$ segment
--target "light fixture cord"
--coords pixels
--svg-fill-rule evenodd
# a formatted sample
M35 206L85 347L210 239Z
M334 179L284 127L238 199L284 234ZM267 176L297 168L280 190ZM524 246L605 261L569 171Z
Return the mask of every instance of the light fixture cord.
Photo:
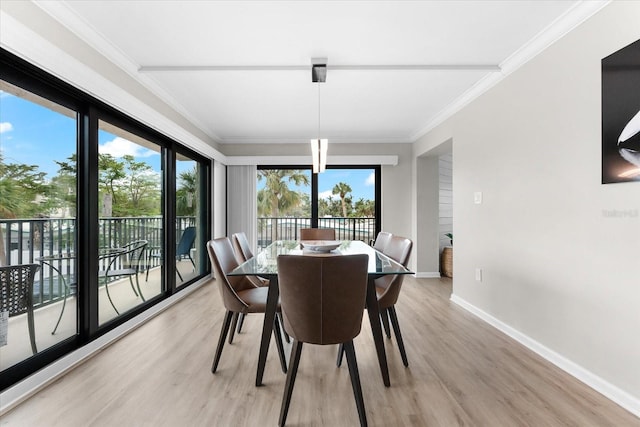
M321 105L320 96L320 83L317 83L318 87L318 139L322 138L321 137L320 132L320 103Z

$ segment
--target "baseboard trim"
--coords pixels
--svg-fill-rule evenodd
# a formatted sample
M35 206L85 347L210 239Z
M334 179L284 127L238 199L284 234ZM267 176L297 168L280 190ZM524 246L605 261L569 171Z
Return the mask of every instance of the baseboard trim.
M441 274L438 272L418 272L414 274L416 278L441 278Z
M198 289L209 281L209 277L200 280L192 285L157 304L139 315L84 346L50 364L9 388L0 393L0 417L18 405L77 366L90 358L103 349L142 325L168 308Z
M456 295L452 293L451 301L507 335L525 346L556 366L568 373L622 407L636 416L640 418L640 400L627 392L617 387L572 361L554 351L503 322L473 305Z

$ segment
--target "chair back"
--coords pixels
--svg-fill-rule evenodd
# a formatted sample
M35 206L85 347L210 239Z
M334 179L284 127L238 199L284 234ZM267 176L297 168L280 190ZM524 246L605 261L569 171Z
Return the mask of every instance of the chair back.
M120 257L122 261L122 268L135 269L133 270L139 271L140 267L143 263L143 256L145 252L148 242L147 240L136 240L122 247L127 249Z
M319 228L304 228L300 230L300 240L335 240L335 229Z
M323 345L344 343L351 340L360 333L366 294L368 261L368 254L328 256L282 255L277 257L279 285L284 326L288 334L298 341Z
M373 245L373 248L379 251L384 253L386 246L391 239L392 235L391 233L382 231L380 232L379 232Z
M196 227L190 226L191 227L186 227L178 243L176 250L176 256L184 256L188 255L195 241L196 237Z
M245 262L250 259L254 257L254 255L251 250L248 240L244 232L240 232L232 235L233 242L237 257L238 257L240 262Z
M226 275L239 265L235 256L234 250L228 237L224 237L209 241L207 244L208 253L215 273L216 281L226 309L235 312L242 312L249 306L238 296L237 291L254 288L254 285L248 280L246 276L228 276Z
M11 317L25 313L33 309L33 285L36 273L40 266L37 264L20 264L0 267L0 311L9 311L9 317Z
M399 275L390 275L384 276L375 280L376 287L384 289L384 292L378 296L379 308L387 308L392 306L397 302L401 288L405 276L401 274ZM410 257L412 249L412 241L406 238L393 235L387 244L383 253L397 262L406 267Z

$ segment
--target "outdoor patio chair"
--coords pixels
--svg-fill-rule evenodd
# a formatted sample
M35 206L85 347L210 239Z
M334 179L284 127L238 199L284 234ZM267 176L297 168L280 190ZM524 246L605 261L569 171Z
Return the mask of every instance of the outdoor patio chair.
M130 243L120 248L109 249L107 253L99 257L101 265L106 265L106 267L98 272L98 277L104 279L105 283L105 289L109 300L116 313L120 314L114 304L109 291L109 284L113 279L123 276L128 276L131 287L135 295L145 301L145 299L140 288L138 274L143 263L143 258L146 247L148 243L146 240L139 240ZM135 277L135 288L132 277Z
M33 354L37 354L37 348L35 338L34 316L33 303L33 287L35 275L40 266L37 264L23 264L19 265L5 266L0 267L0 311L4 312L9 311L9 318L26 313L31 346Z

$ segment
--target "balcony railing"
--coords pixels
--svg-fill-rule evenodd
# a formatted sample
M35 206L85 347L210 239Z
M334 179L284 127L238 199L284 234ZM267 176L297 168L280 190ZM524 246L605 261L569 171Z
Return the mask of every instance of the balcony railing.
M46 305L62 299L65 293L64 283L71 284L75 282L76 266L76 241L75 236L76 224L74 218L46 218L44 219L0 219L0 235L3 239L0 243L5 249L5 257L4 264L9 265L33 263L42 265L34 281L34 306ZM163 219L159 216L152 217L100 218L98 238L100 248L116 248L136 240L147 240L149 248L159 251L163 246ZM176 221L178 236L182 234L183 230L187 227L195 225L195 217L178 217ZM162 257L145 257L145 269L160 265ZM41 262L41 257L51 257L55 255L58 259Z
M307 228L311 227L311 218L305 217L279 217L275 218L265 217L258 217L258 249L262 249L275 240L299 240L299 230L302 228ZM331 228L336 230L336 240L360 240L368 243L370 240L375 238L376 219L368 217L359 217L355 218L347 217L327 217L318 219L318 228Z

